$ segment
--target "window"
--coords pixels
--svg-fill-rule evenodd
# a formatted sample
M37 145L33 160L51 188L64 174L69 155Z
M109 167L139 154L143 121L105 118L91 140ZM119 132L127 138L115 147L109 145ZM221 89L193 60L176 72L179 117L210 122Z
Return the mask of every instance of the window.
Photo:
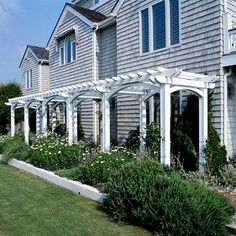
M99 2L99 0L94 0L94 5L98 4Z
M32 81L32 69L28 70L26 72L26 89L31 89L32 87L33 82Z
M140 14L140 26L141 38L140 36L141 42L141 53L146 53L150 51L157 50L179 44L180 38L179 0L159 0L158 2L141 11Z
M63 65L71 63L71 62L76 61L76 42L69 37L67 37L64 39L64 43L63 45L60 49L60 64Z

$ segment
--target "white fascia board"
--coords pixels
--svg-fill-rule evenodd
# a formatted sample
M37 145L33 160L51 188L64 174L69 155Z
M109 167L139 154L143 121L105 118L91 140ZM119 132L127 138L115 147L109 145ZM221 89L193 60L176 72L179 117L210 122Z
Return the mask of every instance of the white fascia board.
M115 17L115 15L116 17L118 13L125 0L118 0L118 1L112 11L111 15Z
M63 12L62 12L60 17L55 27L54 28L53 33L51 35L46 47L48 50L50 46L55 36L55 35L63 21L65 17L67 12L69 11L70 12L92 28L94 27L94 23L93 22L89 20L77 11L70 6L68 5L66 5L63 10Z
M226 67L236 65L236 53L232 54L224 55L222 61L223 67Z
M28 45L27 47L24 54L20 64L19 67L20 71L22 66L22 65L24 62L24 61L27 57L28 52L31 52L32 54L39 63L39 60L35 54L30 48Z

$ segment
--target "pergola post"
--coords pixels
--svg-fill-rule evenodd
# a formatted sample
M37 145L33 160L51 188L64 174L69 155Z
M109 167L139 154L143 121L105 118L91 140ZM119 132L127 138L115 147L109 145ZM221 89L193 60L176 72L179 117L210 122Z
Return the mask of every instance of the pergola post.
M109 101L106 97L106 93L104 93L102 97L102 123L101 121L102 127L101 147L102 151L107 152L105 151L110 151L110 105Z
M24 107L24 131L25 143L28 144L29 144L29 129L30 131L29 126L29 109L28 104L25 104Z
M41 123L42 122L41 132L45 132L47 128L47 104L42 104L42 114L41 115L42 119Z
M69 98L66 103L66 107L67 121L67 127L68 137L68 141L70 145L73 144L73 137L74 139L73 134L73 104L70 100Z
M203 97L199 97L199 170L200 172L204 172L205 168L205 154L204 150L206 142L206 140L208 136L208 91L207 89L203 89Z
M149 123L155 122L154 121L154 109L155 111L154 106L154 96L152 96L149 100Z
M170 165L170 126L171 104L170 89L170 85L168 84L162 84L160 90L160 118L161 138L161 163L168 165Z
M73 117L73 132L74 130L73 138L73 142L76 143L78 142L78 107L76 106L74 106Z
M14 137L15 135L15 105L11 105L11 137Z
M141 96L140 99L140 122L139 127L140 131L139 129L140 137L140 151L144 151L145 149L145 145L146 129L146 122L147 124L146 115L146 103L144 99L143 100L143 96Z
M52 109L51 114L52 114L51 121L52 128L52 132L53 134L55 130L57 125L57 117L56 110L56 106L53 104L51 107L51 111Z
M38 136L41 132L41 124L42 126L41 121L41 110L40 112L41 106L37 106L36 109L36 133Z

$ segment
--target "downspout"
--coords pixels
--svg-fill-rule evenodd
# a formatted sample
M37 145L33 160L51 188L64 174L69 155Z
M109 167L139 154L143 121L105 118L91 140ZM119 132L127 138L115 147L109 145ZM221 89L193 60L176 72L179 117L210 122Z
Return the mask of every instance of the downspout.
M230 72L224 73L224 127L223 142L226 147L227 147L227 131L228 127L227 123L228 109L228 93L227 89L228 81L228 77L232 75L232 66L231 68L230 66L229 71Z
M93 80L94 82L98 80L97 71L97 32L99 28L99 27L97 24L96 27L93 32L93 68L94 71L93 76ZM93 126L94 140L95 144L97 142L98 130L99 130L97 122L97 113L99 110L97 106L97 102L95 101L93 101Z

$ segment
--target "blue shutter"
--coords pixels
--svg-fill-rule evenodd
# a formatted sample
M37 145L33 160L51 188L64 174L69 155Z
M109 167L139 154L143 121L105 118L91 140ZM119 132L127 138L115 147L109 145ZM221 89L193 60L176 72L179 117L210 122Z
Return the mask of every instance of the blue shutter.
M65 57L66 63L70 63L71 61L71 40L68 36L65 40Z
M149 51L149 16L148 9L146 9L141 11L142 34L142 53L150 52Z
M179 31L180 33L179 26L179 0L170 0L170 25L171 41L171 45L174 45L179 43Z
M154 50L164 48L166 47L166 36L165 15L165 3L166 2L162 1L154 5L153 6L153 36Z

